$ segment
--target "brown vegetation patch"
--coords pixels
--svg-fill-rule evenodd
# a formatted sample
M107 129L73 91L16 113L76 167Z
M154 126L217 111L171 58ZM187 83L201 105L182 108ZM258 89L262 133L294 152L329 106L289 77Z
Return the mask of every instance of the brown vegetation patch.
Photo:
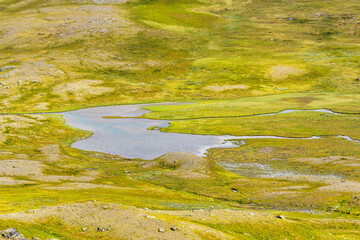
M260 153L269 154L273 153L274 152L274 148L272 147L262 147L259 151Z
M204 158L197 156L193 154L182 152L171 152L164 155L156 159L152 162L144 165L145 168L152 166L160 166L166 168L175 169L172 171L167 173L167 175L172 176L176 176L184 178L207 178L208 169L209 165L208 161Z
M284 98L281 100L288 102L293 102L301 104L307 104L311 103L311 102L316 100L320 100L319 98L307 96L308 97L300 97L288 98Z
M0 185L3 186L11 186L25 184L34 184L35 182L23 180L17 180L10 177L0 177Z
M268 76L275 80L283 80L288 78L289 77L294 76L298 76L304 74L305 71L301 69L296 68L289 66L275 66L271 68L268 74Z
M0 163L0 175L7 176L24 176L29 178L35 181L48 182L59 182L63 181L82 182L89 182L95 179L98 173L93 171L86 172L85 175L75 176L53 175L46 175L42 173L45 166L44 164L38 161L24 160L2 160Z
M111 92L115 90L114 88L98 86L99 85L103 83L103 81L95 80L79 80L81 81L76 81L64 84L59 85L54 88L53 93L58 95L62 97L64 100L69 100L70 96L74 96L76 100L82 100L87 97L90 96L96 96Z

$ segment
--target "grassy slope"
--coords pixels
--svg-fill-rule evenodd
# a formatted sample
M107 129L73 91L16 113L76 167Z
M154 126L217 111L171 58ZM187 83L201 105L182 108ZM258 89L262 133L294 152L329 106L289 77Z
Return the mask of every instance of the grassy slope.
M89 133L67 127L57 115L50 115L25 125L18 127L11 116L2 117L8 132L4 134L6 138L1 146L2 150L1 159L27 159L41 162L46 165L43 173L47 176L82 176L91 168L99 174L89 183L121 188L71 189L55 189L70 183L78 183L76 179L61 181L46 181L38 180L30 184L1 187L0 209L2 213L22 211L48 206L93 200L106 203L119 203L144 208L178 210L208 209L212 206L221 209L226 208L237 209L248 204L254 204L258 207L299 210L310 209L317 209L321 210L337 206L340 211L348 209L349 194L330 194L326 192L322 195L315 191L317 187L324 186L320 183L306 183L307 188L300 191L293 197L293 190L284 195L265 195L263 190L282 193L286 187L303 186L302 182L275 179L247 178L224 170L213 163L231 160L237 162L252 162L257 159L283 158L287 160L298 157L321 157L328 154L329 146L336 141L321 140L316 144L321 150L313 148L312 144L298 140L297 142L265 141L261 143L257 141L247 142L246 148L235 148L228 151L221 149L213 149L209 156L210 165L208 175L212 178L202 179L189 179L167 174L177 169L158 166L143 168L144 161L138 160L129 160L105 154L80 151L69 147L70 143L80 137L84 137ZM329 235L333 239L340 239L346 236L357 239L357 225L341 218L357 219L357 205L351 207L353 215L343 215L335 212L305 215L300 213L264 211L258 214L268 214L258 221L242 220L236 224L208 222L204 220L194 222L223 231L241 239L251 239L246 233L257 239L265 239L272 235L276 240L286 236L298 239L305 239L309 236L315 236L320 239L325 235ZM9 220L1 221L0 228L16 227L27 236L54 237L61 239L87 239L91 238L112 239L110 235L101 234L91 231L82 233L78 227L62 223L56 218L50 218L36 223L26 223ZM346 142L337 142L337 152L331 152L335 155L358 156L357 148ZM284 169L281 163L272 165L283 170L305 169L290 160ZM280 222L273 219L276 214L284 214L292 221ZM260 154L259 150L267 146L277 148L274 152ZM337 168L339 174L355 177L356 173ZM18 180L34 180L30 175L12 177ZM60 148L57 154L52 151L46 151L47 147L56 145ZM38 119L33 116L22 116L16 121L24 122L28 119ZM335 169L328 165L322 171L324 175ZM316 219L339 219L339 223L326 222ZM34 135L36 129L36 137L27 142L26 136ZM274 236L273 229L283 226ZM195 221L181 218L181 220L190 223ZM314 193L318 195L317 200L311 197ZM313 172L319 173L315 165ZM235 193L231 188L236 188L239 192ZM59 159L52 159L55 154ZM299 151L299 145L304 148ZM163 216L166 220L169 216Z
M154 111L146 116L153 118L178 119L206 118L176 122L167 130L206 134L261 134L253 129L260 124L268 134L291 136L344 134L357 137L357 115L340 117L324 114L295 114L273 117L251 118L230 118L232 117L280 111L284 109L304 109L327 108L340 112L359 113L359 53L357 22L360 6L358 1L276 1L224 1L216 0L194 1L181 0L131 1L124 4L95 4L91 1L2 1L0 3L0 51L0 67L11 66L0 71L0 111L7 112L59 111L89 106L169 100L180 101L209 100L190 105L150 108ZM336 208L338 212L352 213L347 218L358 219L359 205L354 199L356 192L317 192L325 183L267 178L247 178L224 170L212 164L209 179L196 181L166 175L173 170L160 167L143 170L141 160L128 161L117 156L79 151L69 147L71 142L78 138L89 136L88 133L66 127L57 116L49 116L28 126L26 118L14 119L6 117L1 129L5 139L1 144L1 160L26 159L40 161L46 165L44 175L80 176L86 173L88 168L96 168L100 174L89 183L120 187L132 187L127 189L50 190L46 187L57 187L74 181L42 182L1 188L0 211L4 213L95 199L102 202L115 202L143 208L165 209L228 208L236 208L244 204L254 204L258 207L296 210ZM330 138L307 142L300 140L287 141L252 140L240 148L211 150L208 157L212 163L225 161L267 164L276 169L306 174L339 175L347 179L358 181L357 165L309 163L298 160L302 158L337 156L352 157L351 163L356 164L359 157L358 146L340 139ZM347 223L313 222L317 218L339 219L348 216L336 213L307 215L285 212L292 220L278 224L271 221L228 224L199 223L221 230L241 239L262 239L275 238L307 239L311 236L327 239L358 238L358 224ZM0 228L17 227L29 236L88 239L106 237L62 226L55 218L42 224L30 224L2 221ZM59 152L46 152L43 148L56 145ZM15 180L32 180L27 176L16 176ZM323 125L314 125L320 119L327 122ZM291 190L291 187L305 186L303 189ZM230 188L236 188L241 193L236 193Z
M237 98L241 97L292 92L314 92L359 93L358 72L357 17L358 1L348 1L344 4L334 0L324 3L301 1L284 2L276 1L176 1L131 1L125 4L91 5L91 1L84 1L80 4L75 1L2 1L0 19L2 27L0 48L3 54L0 60L0 66L11 66L15 68L2 71L0 78L4 81L1 108L5 111L54 111L88 106L149 101ZM99 82L83 82L86 80L96 80ZM22 28L24 20L28 24Z

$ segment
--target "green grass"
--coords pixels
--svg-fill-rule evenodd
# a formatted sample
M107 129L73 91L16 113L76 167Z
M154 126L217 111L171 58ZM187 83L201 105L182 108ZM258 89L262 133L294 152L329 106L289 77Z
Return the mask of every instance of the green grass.
M0 52L0 67L14 65L14 69L0 72L0 112L5 113L34 112L56 112L94 106L169 101L195 102L195 104L147 107L152 111L144 116L149 118L175 120L164 131L198 134L233 135L270 135L297 137L347 135L360 140L359 123L360 103L359 40L358 22L360 5L356 0L307 1L303 0L286 1L270 0L235 1L209 0L198 1L178 0L135 0L120 4L94 4L90 1L81 3L74 1L13 0L0 2ZM0 160L21 159L41 161L45 166L42 174L79 177L94 169L99 173L90 183L117 187L104 189L49 190L43 187L57 187L69 181L47 182L36 181L32 184L1 187L0 212L4 213L89 200L119 203L144 208L182 210L209 208L230 208L249 207L294 210L324 210L338 208L327 216L331 219L344 218L357 219L359 205L354 199L356 192L326 192L317 191L324 183L261 177L247 177L227 171L218 166L218 162L264 164L278 171L291 171L304 174L341 176L347 180L358 181L360 176L356 163L360 155L358 144L334 137L310 140L255 139L247 140L245 145L228 149L211 149L207 157L210 163L208 179L188 179L166 174L177 170L158 167L144 169L142 159L130 160L106 154L76 150L70 147L75 140L91 136L90 132L66 126L60 115L45 115L41 121L30 115L17 118L2 116L1 133L5 138L1 144ZM311 220L325 216L313 215L313 218L299 213L286 212L291 221L244 222L235 224L198 223L220 230L240 239L323 239L358 238L357 226L348 222L332 223ZM76 239L99 239L107 237L60 225L58 218L39 223L22 223L11 221L1 221L0 228L15 227L29 237L36 235L43 238ZM315 109L324 108L349 115L338 115L310 112L301 112L261 117L252 115L277 112L287 109ZM340 160L329 162L303 161L304 158L324 158L338 155ZM16 180L32 180L25 176L16 176ZM295 190L283 189L301 186L306 187ZM95 84L85 84L89 80L96 80Z
M360 115L335 115L330 113L308 112L304 112L298 112L286 113L270 116L237 117L227 118L220 118L200 119L177 121L172 121L169 126L160 130L170 132L179 132L191 134L201 134L245 136L255 136L260 135L270 136L293 137L332 136L342 135L349 136L355 139L360 139L359 125Z
M212 118L229 117L246 116L269 113L276 113L288 109L307 109L307 110L324 108L343 113L359 113L359 99L358 95L344 95L322 94L309 94L296 93L292 94L282 94L258 97L241 98L234 100L202 101L193 104L162 106L154 106L144 108L152 111L152 112L145 114L144 117L159 119L179 119Z
M4 112L21 112L56 111L102 105L162 101L206 100L217 99L237 99L242 97L301 92L359 94L358 48L355 29L359 6L358 1L352 0L344 4L334 0L323 3L313 3L300 0L291 2L265 1L255 0L250 3L245 1L232 2L219 0L209 1L130 1L125 4L105 5L106 11L98 10L93 11L81 10L81 4L70 1L32 1L25 3L14 1L1 2L0 22L6 27L8 19L12 19L12 29L0 45L3 55L0 60L0 66L16 66L11 75L2 77L9 88L4 90L3 98L8 103L0 108ZM88 91L79 98L75 89L59 93L53 90L65 84L86 79L104 81L97 86L111 87L112 91L99 96ZM27 28L18 32L23 21L27 21ZM242 88L228 88L221 91L221 86L242 86ZM38 103L48 104L39 108ZM105 20L106 16L115 20Z

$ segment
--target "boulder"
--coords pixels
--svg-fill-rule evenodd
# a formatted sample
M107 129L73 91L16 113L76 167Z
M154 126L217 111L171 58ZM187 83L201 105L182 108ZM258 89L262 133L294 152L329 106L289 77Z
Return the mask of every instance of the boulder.
M286 219L283 215L279 215L275 217L281 219L283 220L287 220Z
M4 230L0 232L0 236L7 239L14 240L26 240L17 230L13 228L9 228L9 229Z
M12 66L5 66L0 68L0 72L7 71L14 69L14 67Z

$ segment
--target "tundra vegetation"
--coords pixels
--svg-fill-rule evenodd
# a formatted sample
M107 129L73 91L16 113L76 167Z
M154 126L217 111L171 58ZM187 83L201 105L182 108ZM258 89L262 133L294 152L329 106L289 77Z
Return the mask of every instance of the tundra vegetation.
M32 237L66 239L360 239L360 143L343 139L339 134L360 141L360 45L360 3L356 0L340 1L272 0L56 0L0 0L0 176L0 229L15 228L27 238ZM170 126L160 131L181 133L244 136L249 135L275 135L294 139L248 139L237 147L222 149L210 149L204 158L185 153L169 153L150 161L131 159L99 152L83 151L70 147L74 141L91 136L89 132L66 125L59 112L87 107L164 101L192 102L194 104L147 107L152 111L141 117L171 120ZM287 109L328 109L340 114L304 111L261 116L255 115L280 112ZM324 136L318 139L296 139L310 136Z

